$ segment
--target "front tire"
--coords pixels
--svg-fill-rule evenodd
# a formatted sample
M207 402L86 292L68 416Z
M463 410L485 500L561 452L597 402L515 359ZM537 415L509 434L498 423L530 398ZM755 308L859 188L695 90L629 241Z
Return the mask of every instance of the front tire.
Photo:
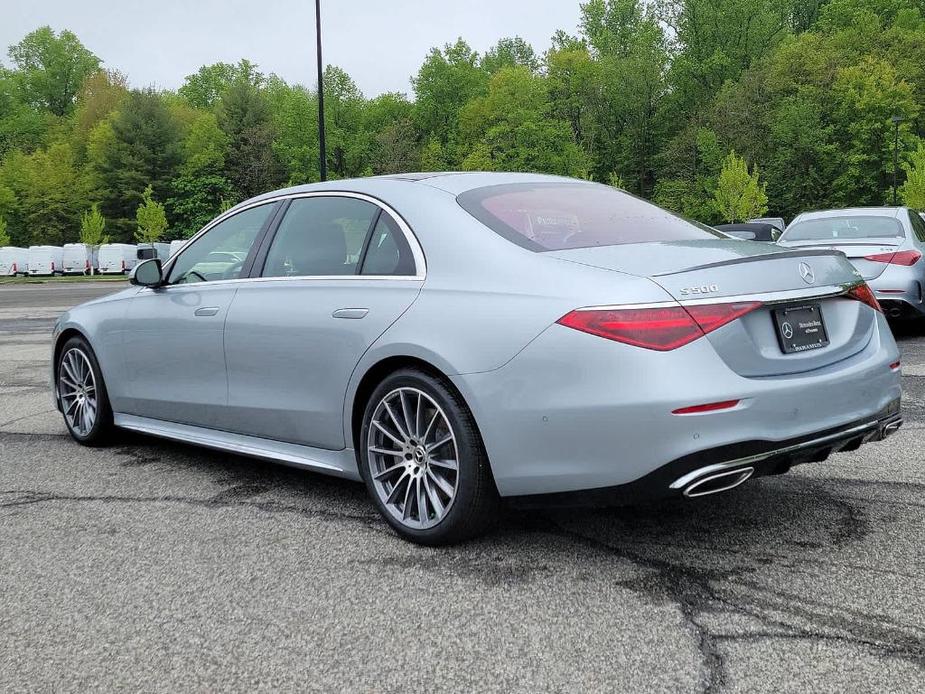
M361 473L371 496L381 515L404 538L424 545L448 545L472 538L484 532L495 521L499 501L484 446L470 411L463 401L444 381L418 369L407 368L388 375L372 393L365 410L360 438Z
M82 445L91 446L103 445L111 439L114 429L112 412L102 374L94 353L87 342L82 337L72 337L62 346L56 366L56 384L59 402L66 426L73 439Z

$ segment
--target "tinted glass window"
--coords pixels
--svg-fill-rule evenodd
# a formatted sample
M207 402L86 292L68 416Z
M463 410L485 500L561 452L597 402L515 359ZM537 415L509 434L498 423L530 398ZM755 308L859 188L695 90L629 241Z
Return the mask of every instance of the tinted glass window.
M380 216L372 233L363 263L362 274L371 275L415 275L415 266L411 251L406 239L394 219L384 211Z
M276 202L245 210L217 224L195 241L185 246L172 267L168 281L172 284L210 281L239 278L244 264L259 233L276 207Z
M863 216L845 216L810 219L792 224L780 239L784 241L796 241L809 240L832 241L858 239L904 237L902 226L895 217L865 215Z
M910 210L909 213L911 225L916 236L919 241L925 242L925 220L922 219L920 213Z
M687 221L650 203L608 186L585 183L519 183L478 188L460 195L456 200L470 214L497 233L520 246L536 251L543 251L646 242L725 238L717 231Z
M263 277L292 276L322 276L355 274L364 242L379 209L373 204L353 198L332 196L303 198L293 200L271 244L264 267Z

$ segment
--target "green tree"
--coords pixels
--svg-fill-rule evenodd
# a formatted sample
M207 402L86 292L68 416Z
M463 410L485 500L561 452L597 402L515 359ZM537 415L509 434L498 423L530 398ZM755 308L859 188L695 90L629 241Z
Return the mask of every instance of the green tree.
M162 239L167 228L167 220L164 206L153 199L153 188L149 185L144 189L142 202L138 207L136 213L137 229L133 238L139 243L155 243Z
M94 54L87 50L72 32L64 30L57 34L47 25L32 32L9 49L9 56L18 71L16 77L25 102L37 108L44 109L59 117L72 112L77 94L86 78L99 69L100 61Z
M219 101L227 89L236 82L243 81L257 88L264 84L264 77L257 69L256 65L247 60L241 60L236 64L232 64L221 62L201 67L195 74L189 75L185 78L184 83L178 90L179 96L187 101L192 107L205 110L213 108Z
M903 202L907 206L917 210L925 210L925 142L919 140L915 152L909 157L909 161L903 165L906 175L906 180L899 189L899 194Z
M490 74L494 74L504 67L510 67L521 66L526 68L532 73L537 73L540 67L540 63L531 45L519 36L500 39L492 48L488 50L482 58L480 64L483 69Z
M479 169L510 171L536 171L578 176L587 176L589 165L587 157L574 140L570 125L563 120L549 117L546 113L546 88L542 78L533 75L523 66L503 68L491 78L488 94L470 101L459 114L459 137L461 151L465 153L463 167L470 170Z
M11 238L7 230L7 223L4 218L0 215L0 247L5 246L11 245Z
M76 166L71 146L66 143L56 143L47 148L28 154L15 150L4 158L0 171L0 198L13 196L5 205L0 199L0 211L12 225L16 245L45 244L59 245L76 240L80 211L84 208L90 188L87 178Z
M757 167L750 174L746 161L731 151L724 161L718 180L714 198L716 208L723 220L729 223L745 220L763 215L767 210L767 198L764 185L760 183Z
M488 73L480 66L478 54L460 38L455 44L446 44L442 50L433 48L416 75L412 80L415 94L414 120L418 128L442 145L444 161L456 160L455 142L459 113L463 106L472 99L485 94L488 88Z
M92 252L96 252L101 245L109 242L108 236L104 235L105 227L105 220L100 212L98 204L94 203L89 211L85 212L81 217L80 232L79 241L88 246ZM94 269L91 263L91 275L94 275Z
M279 186L285 181L284 169L273 146L276 131L272 120L268 103L263 94L249 81L241 79L234 82L223 94L217 108L218 123L227 138L228 148L225 164L226 175L238 199L246 199Z
M116 241L128 241L132 238L135 212L142 200L144 189L150 185L156 199L165 199L170 196L171 182L182 159L182 143L180 127L160 95L152 90L133 90L118 111L110 118L104 121L91 133L88 153L90 165L98 180L101 209L108 221L112 235Z

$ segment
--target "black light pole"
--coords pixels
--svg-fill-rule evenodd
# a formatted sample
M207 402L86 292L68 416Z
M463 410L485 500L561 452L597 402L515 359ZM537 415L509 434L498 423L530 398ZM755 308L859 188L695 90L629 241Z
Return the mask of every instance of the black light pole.
M898 165L898 133L899 125L903 120L901 116L895 115L891 119L894 125L894 142L893 167L892 202L893 206L897 206L897 187Z
M315 0L316 10L317 61L318 83L318 117L319 137L320 159L320 177L321 181L326 181L327 175L325 138L324 106L323 95L323 72L322 49L321 27L320 10L320 0Z

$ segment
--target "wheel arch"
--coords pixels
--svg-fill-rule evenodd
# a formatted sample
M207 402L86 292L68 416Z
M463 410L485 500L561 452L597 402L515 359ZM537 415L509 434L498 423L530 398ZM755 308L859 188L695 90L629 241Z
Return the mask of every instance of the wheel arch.
M475 412L463 394L445 372L424 358L404 354L389 356L381 359L370 366L363 375L355 389L349 411L350 438L352 442L358 467L362 464L360 456L360 437L363 415L369 398L380 382L390 374L403 368L416 368L442 381L466 406L473 417L478 435L484 448L484 441Z

